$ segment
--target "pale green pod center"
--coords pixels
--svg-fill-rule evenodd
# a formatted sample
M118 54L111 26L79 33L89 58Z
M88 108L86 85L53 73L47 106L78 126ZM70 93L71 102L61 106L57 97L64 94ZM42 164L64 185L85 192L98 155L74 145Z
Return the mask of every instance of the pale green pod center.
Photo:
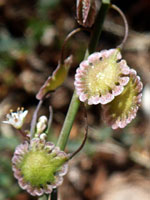
M104 95L111 91L114 87L116 83L117 85L119 74L120 76L120 68L118 63L117 62L117 56L118 50L116 50L114 54L107 58L103 58L102 60L98 60L93 63L91 63L91 68L90 66L84 78L84 79L86 87L86 93L90 95L88 96L93 96L100 95L98 96Z
M54 153L49 154L45 151L43 150L40 150L36 151L30 151L24 158L19 167L23 176L25 181L29 183L33 186L44 186L48 183L54 183L55 181L55 175L60 169L65 162L66 160L66 158L59 157Z

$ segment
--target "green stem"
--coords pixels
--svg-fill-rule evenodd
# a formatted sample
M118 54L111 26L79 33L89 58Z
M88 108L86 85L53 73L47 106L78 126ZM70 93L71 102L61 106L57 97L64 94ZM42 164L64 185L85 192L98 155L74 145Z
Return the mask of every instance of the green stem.
M65 119L64 124L59 137L57 144L57 146L59 146L61 150L64 150L67 142L68 140L69 135L74 121L75 117L79 107L80 103L78 99L78 97L76 93L74 91L74 94L73 94L71 102L69 107L68 112Z
M110 0L102 0L102 4L99 12L95 21L95 24L92 32L90 41L88 49L88 53L90 54L94 52L98 43L102 30L103 24L108 10L110 6Z
M60 134L57 144L57 146L59 146L61 150L64 150L68 140L72 126L76 116L80 103L77 96L76 92L74 92L69 108L64 122L63 127ZM96 19L94 27L92 33L88 49L86 50L85 57L86 59L88 56L88 55L94 52L98 43L102 29L105 17L110 6L110 0L102 0L102 4Z

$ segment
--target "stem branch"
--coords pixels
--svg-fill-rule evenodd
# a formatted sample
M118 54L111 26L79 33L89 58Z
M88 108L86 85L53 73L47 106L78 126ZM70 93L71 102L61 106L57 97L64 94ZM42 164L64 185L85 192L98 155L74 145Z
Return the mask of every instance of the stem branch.
M43 100L40 100L35 111L34 112L33 117L31 122L30 135L31 140L34 136L35 130L37 119L37 115L40 108L43 102Z
M110 6L110 0L102 0L102 4L99 12L96 19L94 27L92 32L90 41L88 49L88 53L90 54L94 52L98 43L102 30L103 24L108 10Z
M79 108L80 103L77 95L75 91L74 92L70 105L64 122L59 138L57 144L57 146L59 146L61 150L64 150L68 140L73 123L75 119L75 117ZM103 23L108 10L110 6L110 0L102 0L102 4L96 19L93 31L92 32L91 38L90 40L88 49L86 50L84 59L85 59L89 56L88 55L94 52L99 40L102 29ZM58 198L53 198L53 196L51 200L55 200ZM60 56L63 58L63 55Z
M78 149L74 152L70 154L69 159L72 159L75 155L79 153L84 146L85 143L88 135L88 125L87 114L86 109L84 106L84 111L85 125L85 129L84 138L81 144Z
M128 23L126 17L120 8L113 4L112 3L111 8L112 8L118 12L122 18L123 19L125 31L124 32L124 37L120 45L118 45L118 48L122 49L122 48L126 41L128 36Z
M74 121L75 117L79 107L80 103L78 99L78 97L76 93L74 92L71 102L69 107L68 112L65 119L64 124L59 137L57 144L57 146L59 146L61 150L64 150L67 142L68 140L69 135Z
M64 150L68 140L73 123L75 119L75 117L77 113L80 103L77 96L76 92L74 92L66 117L57 143L57 146L59 146L61 150ZM88 49L87 49L85 54L85 58L90 54L94 52L99 40L103 25L104 20L108 10L110 6L110 0L102 0L102 4L96 19L94 27L92 33L91 38L90 40Z
M70 38L77 33L84 30L88 30L89 29L81 28L77 28L75 29L67 35L66 39L65 37L64 43L62 47L60 61L62 65L64 62L64 58L65 60L64 55L64 54L66 46L67 43Z

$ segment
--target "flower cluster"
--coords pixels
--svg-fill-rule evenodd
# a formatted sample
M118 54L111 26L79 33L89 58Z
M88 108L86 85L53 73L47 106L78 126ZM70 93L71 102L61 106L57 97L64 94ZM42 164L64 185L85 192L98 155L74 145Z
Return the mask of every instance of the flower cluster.
M141 102L141 98L142 96L141 91L143 86L139 76L137 76L136 71L128 67L126 61L122 57L119 49L111 49L109 50L104 50L100 52L96 52L90 55L87 59L80 63L80 65L76 72L75 79L75 86L77 94L79 97L80 101L84 102L90 105L95 104L102 104L103 112L103 117L106 122L107 123L112 126L112 129L123 128L135 118L138 109Z
M20 187L25 190L29 193L34 196L40 196L44 194L50 194L53 190L55 188L61 185L63 181L63 176L67 173L69 156L65 152L60 150L60 148L55 146L52 142L46 141L47 135L46 133L47 131L48 120L46 116L40 116L37 122L35 127L35 131L33 139L32 139L30 134L27 135L29 140L27 142L25 139L24 143L16 147L12 160L12 167L15 177L18 181ZM28 112L22 108L18 108L16 112L11 111L10 114L7 114L7 121L3 121L3 122L11 125L15 128L21 130L22 126L23 126L24 120Z

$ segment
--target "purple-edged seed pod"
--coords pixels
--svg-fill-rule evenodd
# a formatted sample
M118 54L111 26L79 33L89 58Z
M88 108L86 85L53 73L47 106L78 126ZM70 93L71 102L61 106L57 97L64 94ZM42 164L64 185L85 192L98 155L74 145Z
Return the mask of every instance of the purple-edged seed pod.
M90 55L87 59L82 62L81 62L79 67L76 71L75 78L75 83L74 83L77 94L79 97L80 101L84 102L90 105L95 104L106 104L110 102L114 99L114 97L119 95L123 92L124 88L124 86L128 84L129 78L129 72L130 70L125 60L121 59L121 54L119 50L120 49L112 49L108 50L104 50L100 52L96 52Z
M30 144L26 141L18 146L15 151L12 160L12 167L14 174L15 178L18 179L19 186L23 189L27 191L29 193L34 196L40 196L46 193L46 194L50 194L54 188L55 188L61 185L63 181L63 176L67 173L68 165L68 156L65 152L61 151L60 151L59 147L55 147L53 143L42 140L39 138L36 138L32 139Z
M114 129L121 128L123 128L133 120L136 116L136 114L141 103L142 95L141 90L142 92L143 85L141 81L140 82L140 77L139 77L134 69L130 69L130 79L127 85L125 86L124 91L111 102L109 104L105 105L102 106L103 110L103 117L104 121Z

